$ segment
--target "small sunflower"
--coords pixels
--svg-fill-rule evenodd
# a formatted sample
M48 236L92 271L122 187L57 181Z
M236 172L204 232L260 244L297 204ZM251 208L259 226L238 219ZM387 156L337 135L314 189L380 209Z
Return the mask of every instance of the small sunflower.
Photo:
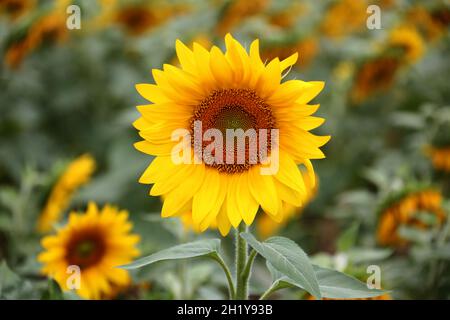
M426 149L427 154L430 158L434 168L437 170L445 172L450 173L450 146L446 147L437 147L431 146Z
M43 264L42 272L56 280L63 290L69 290L71 285L68 280L71 275L66 269L70 266L78 266L80 270L80 287L75 289L79 296L86 299L99 299L110 296L119 287L127 286L131 280L127 271L116 267L130 262L139 255L139 251L134 247L139 241L139 236L130 233L132 225L128 220L128 212L107 205L99 210L95 203L89 203L86 213L71 213L67 224L57 231L56 235L50 235L43 238L41 243L45 250L38 257L38 261Z
M0 0L0 14L4 14L13 19L16 19L20 17L34 8L36 3L36 0Z
M50 231L54 223L59 221L63 212L68 208L71 199L76 190L89 181L95 169L95 160L90 154L84 154L70 163L60 177L54 186L40 215L38 221L37 228L39 232L46 232Z
M119 7L114 14L113 20L125 29L130 35L140 35L162 24L175 15L187 11L188 7L174 6L150 6L147 4L143 3L141 4L135 4Z
M424 189L413 192L409 192L399 197L389 204L381 213L378 225L377 236L378 241L381 245L399 247L405 246L408 242L399 235L398 230L400 226L405 225L411 227L426 228L427 224L421 219L420 215L426 214L431 217L433 217L439 226L445 220L446 214L442 206L442 194L438 191L431 189Z
M360 103L373 95L387 90L393 85L398 71L400 69L401 63L398 58L389 56L381 56L370 60L363 64L356 72L352 91L351 92L351 97L354 103Z
M141 116L134 124L143 140L134 145L139 151L156 157L140 178L141 183L154 184L149 195L164 197L162 217L179 216L191 213L193 222L203 232L215 222L222 235L226 235L232 226L237 227L243 219L247 225L251 225L260 207L279 222L282 217L283 202L300 207L307 192L303 178L297 165L305 166L314 184L314 171L310 160L324 158L324 153L319 148L329 141L330 136L315 136L308 131L323 124L323 119L311 116L320 106L307 104L323 89L323 82L308 82L292 80L281 83L282 73L297 61L297 53L281 62L277 57L265 65L259 57L259 41L255 40L251 45L249 54L229 33L225 38L227 49L225 53L215 46L209 50L194 42L193 51L178 40L175 48L182 68L165 65L163 70L152 70L156 84L140 84L136 86L137 91L153 104L138 106ZM259 149L259 156L251 157L246 146L246 151L226 148L213 150L214 156L207 158L209 144L195 139L197 122L202 124L201 136L214 128L223 134L229 129L252 130L259 132L258 141L266 140L268 132L278 132L279 141ZM183 152L183 157L190 161L177 164L173 159L180 142L173 138L173 133L182 130L182 140L188 143L189 151ZM278 171L271 174L260 174L272 157L279 166ZM216 160L223 153L224 158L233 160L225 162ZM269 149L279 150L278 154L272 154ZM235 160L239 156L243 158L241 162Z
M419 59L423 55L424 51L424 43L421 36L414 27L407 26L403 26L393 29L390 34L388 48L394 50L398 50L400 55L402 59L405 59L407 63L412 63Z
M303 199L303 207L299 208L289 203L285 203L282 209L282 217L280 222L275 221L268 215L263 215L258 218L257 222L257 226L258 234L264 239L274 235L284 226L295 217L297 217L301 215L304 208L306 206L313 200L317 192L318 186L318 182L314 186L308 175L304 172L301 173L303 177L307 191L305 199ZM316 176L316 182L318 179Z

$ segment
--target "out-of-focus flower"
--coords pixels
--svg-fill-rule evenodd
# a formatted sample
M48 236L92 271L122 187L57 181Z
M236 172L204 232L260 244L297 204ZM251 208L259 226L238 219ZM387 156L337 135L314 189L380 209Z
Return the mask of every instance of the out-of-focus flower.
M397 247L402 247L409 243L399 235L398 230L402 225L424 229L427 228L427 224L421 219L420 215L426 214L434 218L437 225L440 225L445 219L446 215L442 205L442 194L436 190L427 188L421 190L402 194L386 204L380 215L377 233L377 240L381 245Z
M0 15L4 14L13 19L16 19L20 17L26 13L31 11L35 6L36 4L36 0L0 0Z
M423 55L424 51L424 43L421 36L414 27L408 26L402 26L392 30L389 37L388 46L388 50L397 50L401 60L407 63L412 63L419 59Z
M323 88L323 82L292 80L281 83L282 73L296 62L297 54L281 61L277 58L264 65L259 54L259 41L255 40L251 45L249 54L229 33L225 38L226 54L215 46L208 50L195 42L192 50L177 40L176 48L181 68L164 64L164 70L152 70L156 84L140 84L136 86L139 93L153 104L137 107L142 115L134 124L143 140L134 145L138 150L156 157L140 178L140 183L153 184L150 195L165 197L161 217L180 216L192 212L193 224L199 226L199 231L204 231L215 222L223 236L227 234L232 226L237 227L243 221L248 225L252 224L260 206L277 221L282 220L282 204L286 202L298 207L302 206L306 191L304 180L297 165L305 166L314 184L314 171L310 160L324 158L321 148L331 137L313 135L309 131L321 125L325 119L310 116L319 108L308 104ZM223 135L227 129L256 130L258 139L267 138L266 134L273 129L279 129L279 157L271 154L269 149L259 150L255 160L250 160L247 148L243 154L244 162L238 163L235 149L233 163L216 162L215 157L205 160L203 154L207 155L207 143L193 139L195 125L198 121L202 123L201 136L209 129L218 129ZM177 165L172 158L180 143L171 138L174 130L182 131L191 151L183 156L190 160ZM272 156L278 157L279 171L263 176L260 171ZM226 148L222 147L222 151L215 149L227 159ZM259 129L268 129L262 137Z
M318 43L316 38L312 37L308 37L291 43L287 43L271 45L262 48L261 56L263 60L271 60L277 57L281 59L285 59L293 54L298 52L299 56L299 60L296 66L302 67L307 67L311 63L318 53L319 47Z
M356 72L352 89L350 94L353 102L359 103L376 93L382 92L390 88L394 82L396 76L401 64L399 59L391 56L380 56L364 63Z
M421 6L414 6L407 14L406 20L411 24L416 26L423 34L426 39L431 41L439 39L443 35L447 32L448 27L450 23L450 9L446 6L437 7L432 10L430 10Z
M435 169L441 171L450 173L450 146L444 147L435 147L431 146L425 149L427 154L430 158Z
M324 35L333 38L339 39L356 32L366 30L366 21L368 16L366 11L368 6L367 0L342 0L340 1L336 1L330 5L322 22L320 28Z
M106 297L110 297L117 287L127 286L131 280L127 271L116 267L130 262L139 255L139 250L135 247L140 239L138 235L131 234L132 224L128 220L128 212L108 205L99 210L96 204L90 202L85 213L72 212L66 225L57 231L56 235L48 235L42 239L41 244L45 250L38 257L38 261L43 264L42 272L50 277L55 279L63 290L70 290L72 285L77 285L68 278L75 275L66 269L70 266L79 266L80 272L79 287L75 289L79 296L86 299L100 299Z
M12 68L16 68L19 67L25 57L33 51L43 45L49 44L53 45L65 41L68 37L68 30L66 24L67 15L63 6L67 1L56 2L55 7L49 12L39 16L30 24L26 30L25 34L22 34L16 39L10 43L6 51L4 59L6 64Z
M95 161L93 157L88 154L84 154L71 162L62 174L54 186L44 208L39 217L37 226L38 232L46 232L50 231L54 223L59 221L64 211L68 208L71 199L76 190L89 181L95 169Z
M268 6L271 0L254 0L250 1L246 0L229 0L225 5L221 13L217 27L217 32L221 35L225 34L232 31L236 26L242 23L245 19L263 12Z
M318 179L316 176L316 183L314 186L308 175L304 172L301 173L303 177L307 191L306 196L303 200L303 206L299 208L292 205L288 203L285 203L282 209L282 220L279 222L275 221L268 215L263 215L258 218L257 223L257 230L260 237L264 239L269 237L275 234L290 221L296 217L300 216L306 206L313 200L317 193L318 185Z
M118 7L114 13L113 21L123 27L130 35L140 35L162 24L172 17L179 14L184 13L189 9L185 6L179 6L171 5L173 6L164 5L154 6L143 3L141 4L130 4Z
M338 299L326 298L322 298L322 300L393 300L391 295L389 294L384 294L379 296L367 298L352 298L344 299L346 298ZM312 296L308 294L307 299L308 300L315 300L314 296Z

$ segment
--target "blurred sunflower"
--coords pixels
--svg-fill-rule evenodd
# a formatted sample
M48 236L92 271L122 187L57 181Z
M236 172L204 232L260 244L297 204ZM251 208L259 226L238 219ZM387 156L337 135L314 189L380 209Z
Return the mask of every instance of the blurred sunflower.
M313 186L313 182L305 172L301 172L303 177L307 191L305 199L303 199L303 206L300 208L294 206L288 203L284 203L282 210L281 208L282 217L280 222L275 221L268 215L263 215L258 218L257 223L257 231L261 238L265 239L275 234L284 226L295 217L297 217L301 215L304 208L306 206L313 200L317 192L318 186L318 179L316 176L316 184Z
M431 159L431 161L433 165L436 170L445 172L450 173L450 146L445 147L435 147L431 146L425 149L427 154Z
M412 63L419 59L423 55L424 51L424 43L420 35L415 28L408 26L401 26L391 31L388 43L388 49L394 50L398 50L400 56L402 60L404 59L406 63Z
M60 220L62 214L68 207L71 199L76 190L89 181L95 169L96 164L94 158L88 154L84 154L73 161L69 164L56 183L51 191L44 208L41 213L38 220L37 226L38 232L46 232L50 231L53 225Z
M139 241L139 236L129 233L133 226L128 220L128 212L108 205L99 210L96 204L91 202L85 213L71 213L67 224L57 231L56 235L50 235L43 238L41 243L45 250L38 257L38 261L44 265L42 272L56 280L63 290L70 290L70 280L71 274L66 271L69 266L78 266L80 270L80 287L75 289L79 296L86 299L99 299L107 297L116 292L115 288L128 285L131 280L127 271L116 267L128 263L139 254L139 250L134 247Z
M342 0L340 1L336 1L330 5L321 24L320 28L324 35L332 38L339 39L344 37L352 33L358 32L366 30L367 10L368 3L364 0Z
M384 91L390 88L393 84L398 71L400 68L401 64L398 58L387 56L381 56L365 62L356 72L352 89L350 93L352 101L356 103L360 103L376 93Z
M425 215L439 225L445 220L446 214L442 206L442 194L438 191L431 189L422 189L422 190L411 192L406 192L388 203L385 208L381 213L378 224L377 237L379 243L386 246L403 247L409 242L400 236L398 231L401 225L423 229L427 228L428 224L424 221Z
M140 4L135 4L122 6L118 8L114 14L113 21L123 27L130 35L140 35L162 24L175 15L185 12L189 9L185 6L166 6L162 5L158 6L151 6L145 3Z
M62 11L60 6L65 2L63 0L60 4L48 13L40 16L33 21L28 27L24 35L21 34L18 38L14 39L8 47L5 54L4 60L7 65L12 68L16 68L19 67L25 57L38 48L43 45L60 43L64 41L68 38L68 30L66 24L67 17L65 11Z
M34 8L36 3L36 0L0 0L0 14L4 14L13 19L19 18L20 17Z
M262 47L261 56L263 60L271 60L277 57L280 59L284 59L290 56L295 53L299 52L299 63L296 64L302 67L307 67L313 60L317 55L319 48L318 42L316 38L312 37L308 37L299 40L287 43L266 46Z
M437 40L446 33L448 27L450 23L450 9L446 5L436 7L430 10L422 6L416 6L409 10L407 14L406 20L411 24L417 26L423 33L425 38L432 41Z
M268 6L271 0L254 0L250 1L246 0L230 0L225 3L225 5L220 14L218 23L216 27L217 31L221 36L231 31L246 19L250 17L262 13Z
M138 150L156 157L140 178L141 183L154 184L149 195L165 197L161 217L180 216L192 212L193 223L203 232L215 222L222 235L226 235L232 226L237 227L243 219L247 225L251 225L260 207L277 221L281 221L283 203L289 203L298 207L302 205L307 192L303 178L297 165L305 165L314 186L315 180L311 160L325 157L320 149L331 137L313 135L309 131L321 125L324 119L311 116L320 106L307 104L323 89L323 82L292 80L281 83L282 73L296 62L297 54L281 61L277 58L264 65L259 55L259 41L255 40L251 45L249 54L229 33L225 38L226 54L214 46L209 50L194 42L192 51L179 40L175 45L181 68L165 64L163 70L152 70L156 84L138 84L135 89L152 104L137 107L142 115L134 124L143 140L134 145ZM261 175L260 170L273 155L266 149L268 158L257 156L257 162L251 162L246 151L243 164L228 164L212 161L200 161L206 146L191 139L196 121L202 122L202 133L215 127L223 133L228 129L255 129L279 129L279 143L275 143L274 148L279 147L279 170L273 175ZM181 128L189 142L191 153L182 155L189 158L190 163L175 164L172 158L179 142L172 140L173 131ZM266 134L258 136L259 141ZM236 161L236 149L233 153Z

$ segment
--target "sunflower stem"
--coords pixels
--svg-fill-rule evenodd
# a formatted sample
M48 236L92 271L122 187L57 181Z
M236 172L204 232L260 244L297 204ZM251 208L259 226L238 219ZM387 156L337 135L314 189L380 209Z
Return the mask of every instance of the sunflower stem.
M236 243L235 241L236 251L235 261L236 265L236 291L235 300L248 300L248 276L245 276L244 272L247 262L247 258L248 254L247 245L246 241L240 237L240 232L247 232L247 226L242 222L236 230Z

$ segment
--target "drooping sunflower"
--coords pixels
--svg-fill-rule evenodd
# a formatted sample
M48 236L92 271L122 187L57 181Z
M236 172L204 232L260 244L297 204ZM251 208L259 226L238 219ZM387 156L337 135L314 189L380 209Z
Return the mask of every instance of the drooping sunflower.
M400 27L393 29L390 34L388 48L392 50L397 50L402 60L405 60L406 63L412 63L419 59L423 55L424 51L424 43L421 36L414 27L408 26L400 26Z
M292 80L281 83L282 73L296 62L297 54L281 61L277 57L265 65L259 56L259 40L252 42L249 53L229 34L225 37L226 53L214 45L210 50L194 42L193 51L180 41L176 41L176 49L181 68L165 64L163 70L153 69L153 76L156 84L137 84L136 89L144 98L154 103L137 107L142 115L134 124L143 140L134 145L142 152L156 157L140 178L141 183L154 184L150 192L151 196L163 196L162 217L180 216L191 213L193 222L202 232L215 222L223 236L229 233L231 226L236 227L243 221L248 225L252 224L260 207L276 221L281 221L283 204L288 203L298 207L302 205L307 191L298 165L305 166L314 184L314 173L311 159L324 159L324 154L319 148L329 141L330 136L317 136L309 132L323 123L324 119L311 116L320 106L307 104L324 88L324 82ZM258 133L256 140L261 141L268 140L268 132L278 134L279 138L259 149L256 157L251 157L247 143L244 149L214 148L212 158L205 157L212 146L201 138L211 129L216 129L225 136L227 129L251 130ZM180 154L179 143L190 148L181 155L189 161L175 162L172 157ZM278 169L268 174L262 172L269 162L278 165ZM197 122L201 124L200 141L195 138ZM175 132L182 132L181 139L172 139ZM222 154L233 161L219 161ZM244 159L240 162L235 160L239 156Z
M432 220L435 225L441 225L446 218L446 214L442 206L442 194L435 189L425 188L420 190L412 192L406 192L387 204L385 209L380 214L377 233L377 237L378 241L381 245L397 247L403 247L408 244L407 240L401 237L399 233L399 229L402 225L421 229L425 229L430 226L425 220Z
M57 231L56 235L48 235L42 239L41 244L45 250L38 257L38 261L43 264L42 272L57 281L63 290L75 289L79 296L86 299L99 299L110 296L119 287L127 286L131 280L127 271L116 267L131 262L139 253L135 246L139 241L139 236L129 233L133 226L128 220L128 212L108 205L99 210L96 204L90 202L85 213L72 212L66 225ZM69 279L72 275L68 270L68 266L78 266L80 271L79 288L72 288L77 284Z
M62 213L68 208L71 199L76 190L89 181L95 169L96 164L94 159L90 154L85 154L72 161L61 175L51 191L44 208L41 213L38 220L37 228L39 232L46 232L50 231L53 225L60 220Z
M281 210L282 214L282 218L281 222L274 221L269 215L262 215L258 218L257 223L257 230L260 237L264 239L274 235L284 226L295 217L297 217L302 214L304 207L310 203L314 198L317 192L318 182L314 186L309 176L304 172L302 172L303 180L304 178L305 186L307 191L305 199L303 201L303 206L300 208L286 202ZM318 181L317 176L315 181Z

